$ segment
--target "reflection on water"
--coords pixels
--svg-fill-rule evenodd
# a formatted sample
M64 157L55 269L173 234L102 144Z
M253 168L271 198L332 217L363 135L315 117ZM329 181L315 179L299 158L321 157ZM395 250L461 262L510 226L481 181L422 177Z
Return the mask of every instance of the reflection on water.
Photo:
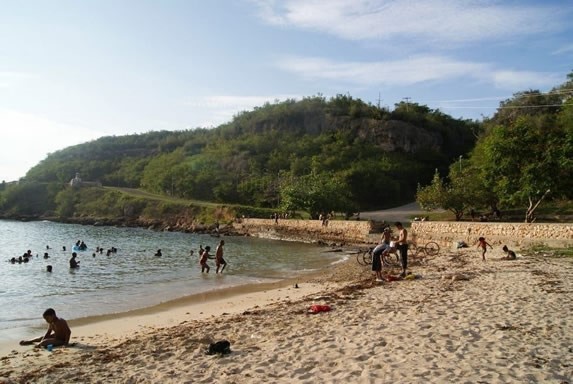
M228 264L224 275L216 275L213 267L209 275L201 274L198 262L198 245L210 245L213 253L220 239L206 235L189 234L173 232L155 232L137 228L94 227L46 222L23 222L0 221L0 237L2 246L0 250L0 271L2 275L0 282L0 330L19 326L37 324L42 312L49 307L54 307L67 319L118 312L145 307L192 294L233 285L283 278L320 268L338 260L342 255L322 252L321 248L308 244L276 241L246 237L225 237L225 258ZM78 240L85 241L89 249L78 253L80 268L71 271L68 264L73 245ZM6 261L22 254L31 249L33 257L29 263L13 264ZM119 251L107 256L105 250L115 246ZM105 252L92 255L98 246L103 248ZM53 266L53 273L46 272L46 265ZM162 257L153 256L161 248ZM49 253L49 259L43 259L44 251ZM209 262L214 268L214 259Z

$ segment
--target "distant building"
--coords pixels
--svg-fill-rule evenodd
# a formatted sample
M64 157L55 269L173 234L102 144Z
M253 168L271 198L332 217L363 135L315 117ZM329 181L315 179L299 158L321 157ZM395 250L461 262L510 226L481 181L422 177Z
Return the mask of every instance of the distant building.
M99 182L89 181L82 181L82 180L78 171L75 176L70 182L70 186L75 188L86 187L100 187L103 185Z
M75 176L70 182L70 186L75 187L80 187L82 183L79 172L78 174L77 172Z

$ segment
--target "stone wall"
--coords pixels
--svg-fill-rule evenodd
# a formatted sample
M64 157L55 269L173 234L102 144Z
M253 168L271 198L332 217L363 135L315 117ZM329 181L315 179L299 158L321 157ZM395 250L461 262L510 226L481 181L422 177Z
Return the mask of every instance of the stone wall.
M423 222L411 222L409 238L419 243L430 241L435 241L445 248L454 248L458 241L464 241L470 246L474 246L480 236L485 237L488 242L496 247L505 244L511 247L524 247L540 243L550 246L573 246L573 224L534 223L530 224L525 223L481 222L448 222L427 221ZM286 240L318 242L317 241L355 243L377 243L381 237L377 227L371 221L330 221L327 226L323 226L321 221L313 220L279 219L277 224L273 219L245 219L232 225L237 232L259 237Z
M506 244L512 247L523 247L540 243L550 246L573 246L573 224L567 223L515 223L493 222L484 223L470 222L437 222L428 221L424 222L411 222L411 232L418 242L433 240L445 246L449 246L459 241L464 241L470 246L475 245L479 237L483 236L491 245L501 245Z
M324 226L320 220L311 220L279 219L277 223L272 219L242 219L241 222L234 223L233 226L236 231L254 236L276 239L317 242L317 241L355 243L360 243L368 241L368 235L372 230L373 226L371 222L367 221L341 221L337 220L328 222L328 225Z

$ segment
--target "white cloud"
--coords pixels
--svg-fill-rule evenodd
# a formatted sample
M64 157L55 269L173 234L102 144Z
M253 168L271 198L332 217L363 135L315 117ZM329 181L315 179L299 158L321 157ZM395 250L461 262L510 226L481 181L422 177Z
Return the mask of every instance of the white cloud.
M552 54L557 55L573 53L573 44L568 44L570 45L566 45L552 52Z
M500 88L517 90L536 89L544 88L557 85L563 81L563 75L550 73L525 71L521 71L499 70L492 73L492 80L496 87Z
M322 58L288 57L278 61L277 66L283 70L294 73L307 79L337 81L360 86L373 85L398 86L408 86L430 81L444 82L458 79L476 80L491 84L498 88L510 90L551 86L560 83L562 75L542 72L504 70L495 68L492 64L457 60L446 57L433 55L435 56L418 56L406 59L371 62L339 62Z
M402 1L382 0L286 0L282 1L266 0L255 0L261 19L270 24L319 31L349 40L375 39L396 40L413 40L419 43L430 42L442 42L457 43L490 40L501 40L514 36L537 34L558 28L564 13L562 9L545 5L503 4L499 1L492 0L488 1L426 0L406 0Z
M279 61L277 65L282 69L312 79L321 79L336 80L361 85L381 84L390 85L410 85L428 81L445 80L484 73L488 71L490 66L486 64L461 61L454 60L438 56L419 56L406 59L374 62L338 62L326 59L318 58L290 57Z

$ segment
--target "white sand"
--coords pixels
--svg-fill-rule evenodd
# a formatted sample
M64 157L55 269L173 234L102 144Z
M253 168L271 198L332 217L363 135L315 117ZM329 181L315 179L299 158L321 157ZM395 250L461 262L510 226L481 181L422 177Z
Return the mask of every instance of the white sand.
M412 266L413 273L422 275L422 279L376 284L366 266L361 268L352 260L324 273L323 277L312 279L318 286L302 281L300 290L284 287L201 304L197 303L140 316L119 319L73 328L73 338L78 345L49 352L20 347L0 360L0 382L69 383L323 383L425 383L429 382L482 383L512 382L527 383L571 383L573 376L573 260L532 256L513 261L489 260L483 263L475 248L441 256L426 266ZM229 339L233 353L223 357L204 354L210 341ZM314 303L332 305L333 311L310 315L307 310ZM490 256L499 258L502 254L493 252Z

